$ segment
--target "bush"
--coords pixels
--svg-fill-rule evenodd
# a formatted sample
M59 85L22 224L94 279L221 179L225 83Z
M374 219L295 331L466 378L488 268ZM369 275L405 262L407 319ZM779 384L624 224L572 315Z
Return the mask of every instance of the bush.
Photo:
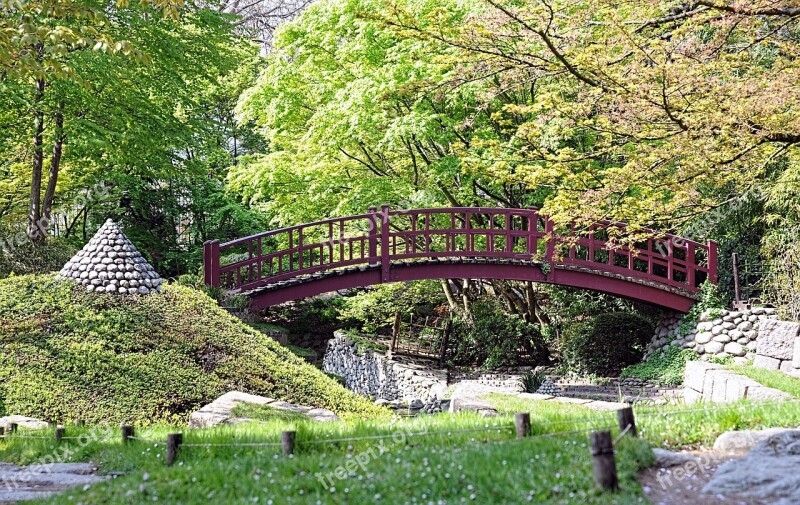
M620 375L621 378L636 377L644 380L672 386L679 385L683 382L684 372L687 361L699 359L699 355L694 351L690 349L681 349L677 346L672 346L660 353L653 355L645 362L632 365L625 368Z
M542 385L546 377L542 372L537 371L529 370L522 377L522 382L526 393L536 393Z
M0 282L0 401L7 412L61 422L77 418L96 423L125 423L183 422L193 410L232 389L330 409L339 414L373 416L387 412L344 388L264 334L238 321L198 290L169 284L164 293L135 298L93 294L48 275L13 277Z
M413 314L415 320L421 320L428 316L437 317L436 307L446 302L440 284L436 281L417 281L415 282L382 284L349 297L343 298L340 309L340 318L344 326L354 327L360 331L369 334L390 334L396 314L399 310L406 322L409 318L409 314Z
M549 355L542 336L537 327L526 322L520 317L505 313L499 303L493 300L486 300L473 303L471 317L460 316L455 318L449 345L450 365L465 365L478 364L487 369L520 364L520 350L524 349L532 358L528 361L533 364L545 364L549 362Z
M26 242L12 249L4 249L0 246L0 279L5 278L12 274L19 275L24 275L38 273L45 273L59 271L74 255L77 251L72 245L58 238L51 237L43 244L34 244L30 242Z
M597 315L588 321L575 323L568 327L563 334L561 352L562 364L570 371L583 375L617 376L624 367L639 362L643 356L644 350L652 335L654 329L652 323L638 315L624 312Z

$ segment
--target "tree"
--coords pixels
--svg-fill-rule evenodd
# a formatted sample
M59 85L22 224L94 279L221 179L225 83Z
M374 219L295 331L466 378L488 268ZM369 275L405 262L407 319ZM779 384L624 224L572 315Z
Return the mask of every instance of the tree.
M496 91L486 93L485 107L497 102L496 96L522 89L531 90L527 103L506 105L498 112L510 135L506 142L492 137L474 142L460 152L466 170L487 172L498 180L551 189L543 209L561 224L589 225L602 217L634 225L676 229L760 182L768 165L776 159L797 159L800 127L793 101L800 84L798 62L800 9L795 2L760 0L745 4L714 1L678 2L540 1L526 0L514 2L486 0L487 9L460 27L434 15L421 19L411 8L398 4L381 16L384 22L410 37L438 41L463 51L461 69L464 79L479 72Z

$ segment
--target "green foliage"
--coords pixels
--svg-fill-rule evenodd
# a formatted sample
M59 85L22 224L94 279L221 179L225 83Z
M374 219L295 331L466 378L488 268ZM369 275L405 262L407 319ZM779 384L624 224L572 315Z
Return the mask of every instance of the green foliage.
M636 377L644 380L666 385L675 386L680 385L683 381L684 373L686 362L699 359L699 355L694 351L690 349L681 349L676 346L671 346L662 352L652 356L645 362L627 366L620 374L620 378Z
M60 270L77 251L72 245L62 240L55 239L43 244L34 244L27 241L12 249L4 250L0 246L0 278L5 278L12 274L19 275L38 273L46 273Z
M370 289L362 291L355 295L344 298L339 313L345 326L357 326L363 333L374 334L380 333L385 334L390 333L397 312L401 313L403 320L407 321L412 313L415 319L436 316L435 308L445 302L438 281L418 281L414 282L382 284Z
M543 383L546 377L543 372L531 370L528 370L522 377L523 385L526 393L536 393Z
M624 367L640 361L645 348L653 333L653 326L650 321L636 314L628 313L610 313L596 316L590 320L576 323L568 327L563 335L561 351L562 364L570 371L579 374L596 374L606 376L617 376Z
M691 331L696 328L700 315L707 310L711 319L718 317L723 309L728 307L727 301L721 293L718 285L705 281L700 287L700 294L697 302L681 320L678 327L678 333L683 336L687 335Z
M380 415L382 411L369 402L346 390L264 334L248 327L227 313L199 291L174 285L167 286L163 294L140 297L119 297L89 294L69 283L58 281L51 276L22 276L0 281L0 396L7 412L63 422L78 417L90 422L147 424L160 421L179 422L199 406L230 390L240 390L302 404L324 407L344 415Z
M533 364L545 364L549 362L549 355L538 327L528 323L518 316L507 314L497 300L486 299L474 303L471 308L472 312L469 316L459 315L454 319L451 337L449 341L449 361L451 365L468 365L477 364L486 369L512 365L520 363L520 350L524 349L528 353Z

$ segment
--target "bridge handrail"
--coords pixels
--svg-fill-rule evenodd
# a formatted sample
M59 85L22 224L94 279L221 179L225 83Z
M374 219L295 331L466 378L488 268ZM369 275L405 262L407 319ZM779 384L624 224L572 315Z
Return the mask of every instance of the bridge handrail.
M212 286L244 290L308 274L355 265L366 264L381 267L387 281L392 260L420 258L453 257L527 258L548 262L552 268L558 265L584 266L629 275L696 292L697 288L696 276L698 272L716 283L716 244L711 240L705 244L672 234L643 229L636 231L648 236L645 250L623 244L613 244L607 239L595 239L597 231L615 227L624 232L626 224L604 220L568 234L556 234L553 221L534 208L521 209L482 207L440 207L421 209L392 210L386 205L379 210L373 206L366 214L327 219L263 232L224 243L209 241L204 244L204 276L206 283ZM247 257L223 266L220 261L222 251L247 245ZM281 235L288 239L288 247L268 252L263 251L263 240ZM319 241L304 242L304 231L310 229L318 231L327 225L327 231ZM390 228L390 222L401 216L410 217L411 228ZM432 215L450 215L450 227L432 226ZM471 222L474 215L489 216L488 226L482 223L476 226ZM362 220L368 229L357 229L355 235L346 226ZM432 250L434 239L444 240L444 250ZM705 255L706 266L695 258L697 250ZM503 237L504 245L497 249L495 245L495 237ZM487 247L484 251L476 248L476 238L483 237L479 242ZM646 262L646 272L636 268L636 262ZM517 252L514 248L524 240L525 251ZM565 255L559 255L555 248L568 246ZM397 253L399 239L406 252ZM579 248L585 248L586 258L579 257ZM503 216L503 226L497 226L497 216ZM544 244L545 254L539 255L539 244ZM424 245L418 252L417 242L421 237ZM597 250L607 258L598 262ZM656 274L657 269L666 271L666 276ZM666 244L666 250L660 249L659 243ZM422 228L416 227L421 217ZM264 276L265 265L269 273Z

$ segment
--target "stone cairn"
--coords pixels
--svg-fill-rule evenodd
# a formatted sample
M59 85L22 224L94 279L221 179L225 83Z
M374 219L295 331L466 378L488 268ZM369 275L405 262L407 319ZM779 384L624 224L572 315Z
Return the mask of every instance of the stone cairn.
M73 280L84 286L89 292L123 294L136 294L145 295L159 291L163 280L136 248L122 232L116 223L109 219L101 227L94 236L63 268L59 273L60 278Z

